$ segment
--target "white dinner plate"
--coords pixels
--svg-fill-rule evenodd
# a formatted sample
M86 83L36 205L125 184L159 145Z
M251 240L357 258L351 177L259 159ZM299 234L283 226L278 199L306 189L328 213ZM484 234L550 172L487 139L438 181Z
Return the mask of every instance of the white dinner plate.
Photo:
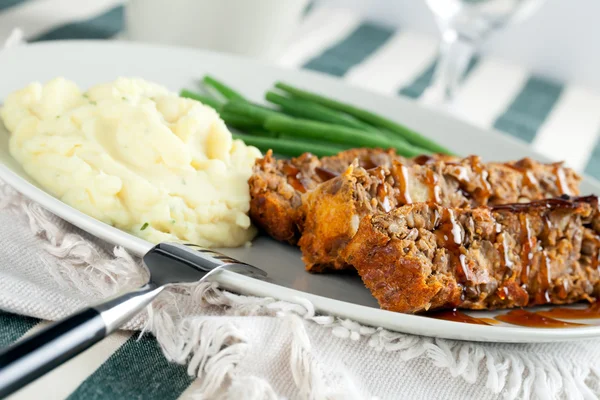
M403 98L387 97L349 86L342 81L317 73L278 68L252 60L200 50L115 42L72 41L68 42L48 42L14 48L0 52L0 102L9 93L33 81L46 81L58 76L69 78L84 87L113 80L119 76L135 76L160 83L176 92L185 87L192 88L206 72L224 80L250 98L259 101L276 80L281 80L365 107L394 119L434 139L461 155L478 154L486 160L505 161L528 156L541 160L548 160L516 140L496 132L482 130L445 115L441 115ZM303 298L309 299L320 312L354 320L361 323L407 333L453 339L498 342L543 342L595 337L600 336L600 321L589 320L577 321L588 325L577 328L546 329L514 326L502 323L488 326L468 324L380 310L358 277L351 274L331 274L315 275L305 272L298 249L260 236L250 248L228 249L223 252L264 269L278 284L267 283L225 271L217 277L221 285L236 292L291 301ZM140 256L152 247L150 243L94 219L70 207L43 191L30 180L8 152L8 132L0 128L0 178L28 197L62 218L104 240L119 245ZM582 193L600 193L598 181L586 177L581 185ZM477 312L468 314L489 318L499 312Z

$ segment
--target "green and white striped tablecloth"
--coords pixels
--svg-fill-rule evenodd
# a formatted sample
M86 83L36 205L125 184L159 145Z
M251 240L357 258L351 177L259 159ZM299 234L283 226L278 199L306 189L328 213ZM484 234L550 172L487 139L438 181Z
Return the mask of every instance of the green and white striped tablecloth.
M600 123L600 96L584 88L553 81L530 73L522 68L497 60L479 59L472 62L453 107L464 118L482 127L492 127L530 143L537 150L553 158L566 160L568 165L600 178L600 147L596 145ZM340 77L352 84L390 95L406 96L418 101L431 80L436 61L436 38L386 27L363 21L360 16L349 10L314 7L309 13L295 38L279 61L282 66L307 68ZM48 398L93 399L138 398L175 399L185 396L193 390L193 380L187 375L185 366L170 364L165 360L155 340L149 334L140 338L135 334L122 332L103 341L19 393L16 398L32 398L33 394L46 393ZM7 37L14 27L22 28L27 41L36 41L80 38L112 39L123 30L123 6L119 0L0 0L0 39ZM0 313L0 346L7 346L44 323L32 318Z
M148 334L141 337L136 333L126 332L118 332L42 378L13 395L14 399L60 399L64 398L75 399L178 399L194 381L187 373L185 366L167 362L154 338ZM33 332L48 324L37 319L0 312L0 347L7 346L29 332Z

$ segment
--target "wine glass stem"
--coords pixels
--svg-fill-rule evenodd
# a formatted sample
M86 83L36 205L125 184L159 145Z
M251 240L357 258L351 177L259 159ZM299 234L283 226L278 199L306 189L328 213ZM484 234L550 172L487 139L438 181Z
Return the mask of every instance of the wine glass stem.
M440 56L435 70L432 84L428 90L427 95L430 101L440 104L447 104L451 103L468 66L475 53L476 47L474 42L470 39L461 35L456 31L452 29L448 29L444 31L440 45Z

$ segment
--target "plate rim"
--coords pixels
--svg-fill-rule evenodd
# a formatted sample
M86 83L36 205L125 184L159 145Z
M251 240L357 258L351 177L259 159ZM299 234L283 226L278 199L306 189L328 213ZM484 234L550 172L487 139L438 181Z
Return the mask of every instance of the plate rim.
M329 298L251 278L228 271L216 275L215 280L225 289L261 297L270 297L297 303L299 298L303 298L311 302L317 311L341 318L348 318L361 324L378 327L403 333L465 341L511 343L533 343L567 341L600 337L600 325L587 327L554 329L513 326L490 326L469 324L389 311ZM123 247L137 256L141 256L154 245L140 238L102 222L70 206L24 179L9 167L0 161L0 179L30 200L37 203L50 212L104 241ZM200 55L210 55L229 60L253 63L258 66L285 70L286 68L260 61L239 56L206 50L184 47L127 42L109 42L97 40L64 40L28 44L22 48L33 49L40 47L88 45L106 47L141 47L163 51L182 50ZM340 79L317 72L302 70L302 74L317 75L325 79L344 83L348 90L365 92L376 95L388 101L408 102L407 100L383 95L348 85ZM483 129L449 115L442 115L432 110L427 110L432 114L455 120L462 124L470 125L486 134L498 135L511 144L522 146L527 145L492 129ZM591 176L582 175L583 179L593 186L600 187L600 182ZM372 321L379 321L383 323L375 325ZM410 330L404 329L405 325L411 326ZM540 159L547 160L547 157L540 155ZM420 327L427 325L426 330ZM434 335L432 329L438 333Z

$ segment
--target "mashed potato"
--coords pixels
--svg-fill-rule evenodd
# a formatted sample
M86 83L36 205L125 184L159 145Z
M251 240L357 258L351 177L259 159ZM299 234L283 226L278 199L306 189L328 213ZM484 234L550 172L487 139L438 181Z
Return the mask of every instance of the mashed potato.
M59 78L45 84L33 83L7 97L0 115L11 134L10 153L40 185L59 199L93 217L155 243L162 241L185 241L208 247L241 245L254 237L255 231L247 214L250 200L247 181L251 174L254 160L261 155L258 150L232 138L227 128L214 110L196 101L180 97L161 86L138 79L121 78L111 83L98 85L84 92L73 82Z

